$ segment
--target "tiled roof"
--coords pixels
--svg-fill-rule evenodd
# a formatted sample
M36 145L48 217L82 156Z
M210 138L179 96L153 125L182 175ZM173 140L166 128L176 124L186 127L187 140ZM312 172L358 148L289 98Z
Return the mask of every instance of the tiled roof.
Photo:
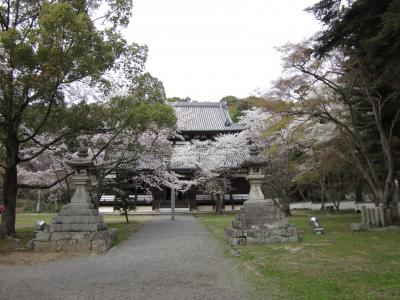
M229 114L228 108L224 102L175 102L170 104L174 108L178 121L178 131L182 132L187 131L208 131L229 132L240 131L244 129L242 126L233 122Z

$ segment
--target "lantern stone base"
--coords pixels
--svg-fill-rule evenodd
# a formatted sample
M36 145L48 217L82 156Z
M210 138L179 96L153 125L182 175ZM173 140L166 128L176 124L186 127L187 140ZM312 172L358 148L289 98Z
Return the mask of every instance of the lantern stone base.
M64 207L48 226L47 225L44 231L37 232L35 238L29 243L34 251L54 251L77 252L100 252L108 250L116 236L116 229L107 230L107 226L103 221L103 216L99 214L98 209L94 208L92 204L84 203L70 203Z
M269 201L265 200L248 200L240 210L232 224L232 228L225 228L225 234L229 239L230 245L234 246L238 245L257 244L268 244L286 242L297 242L302 239L302 232L298 231L293 225L288 224L287 220L281 210L275 205Z

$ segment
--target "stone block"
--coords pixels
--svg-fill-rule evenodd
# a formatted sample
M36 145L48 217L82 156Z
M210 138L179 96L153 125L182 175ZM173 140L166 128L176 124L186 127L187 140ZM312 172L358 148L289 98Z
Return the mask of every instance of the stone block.
M376 225L377 220L376 220L375 216L376 217L375 213L375 209L373 208L369 208L370 214L371 223L372 225Z
M230 238L230 245L233 246L246 245L246 238Z
M247 237L246 239L246 243L250 245L252 244L256 244L256 238L254 237Z
M241 237L245 236L245 232L244 232L241 230L239 230L231 228L225 228L225 235L229 237Z
M242 229L243 227L243 222L239 221L234 221L236 220L232 221L232 227L236 229Z
M81 252L86 252L91 250L92 245L92 241L87 239L79 239L81 240L76 240L75 249L74 251Z
M268 237L265 237L265 243L267 244L280 243L281 241L281 237L279 236L272 236Z
M298 242L299 240L299 238L297 234L295 234L293 235L288 237L288 242Z
M101 239L100 237L93 240L91 246L91 250L100 252L105 251L109 249L111 245L108 244L108 239L107 239L103 237Z
M258 237L262 236L263 237L267 237L271 235L271 231L267 229L263 229L253 232L253 236Z
M70 224L64 223L66 224L50 224L49 227L49 232L92 232L101 231L106 229L106 225L102 223L92 224Z
M46 242L38 241L34 240L33 243L33 250L36 251L40 252L43 251L54 251L56 250L55 243L49 242L50 241Z
M55 241L56 245L56 251L65 252L72 252L76 251L77 245L77 240L73 239L61 239L63 240L59 240Z
M35 238L36 241L46 242L50 240L51 233L47 232L37 232Z
M240 221L246 220L245 219L245 215L240 213L236 214L235 220Z
M80 209L80 208L73 207L69 207L61 210L58 214L60 216L94 216L99 215L99 213L97 209L87 208Z
M71 224L75 223L80 224L88 224L99 223L103 222L103 216L101 215L79 216L81 215L76 216L70 215L72 216L64 216L60 215L62 216L57 216L54 221L54 223L59 224Z
M380 218L379 210L378 208L374 208L373 210L374 214L375 224L376 226L380 226L381 223Z
M274 229L273 231L272 229L271 235L282 236L283 232L285 232L285 230L279 229Z
M367 224L372 224L371 213L371 208L368 208L367 206L366 212L366 216Z
M367 220L367 210L365 205L364 205L362 206L361 207L361 213L362 223L364 224L368 223Z
M252 245L265 244L266 239L264 237L260 236L256 237L247 237L246 239L246 243Z
M383 204L380 204L378 208L379 212L379 216L381 225L384 227L386 226L385 217L384 208Z

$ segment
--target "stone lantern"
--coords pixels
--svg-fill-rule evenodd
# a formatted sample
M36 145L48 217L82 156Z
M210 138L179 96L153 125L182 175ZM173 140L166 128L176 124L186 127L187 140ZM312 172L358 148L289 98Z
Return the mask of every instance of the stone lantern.
M248 174L246 178L250 185L250 190L247 201L258 201L260 200L267 201L264 196L261 187L264 177L265 169L268 161L260 155L259 150L257 146L253 144L250 147L250 158L243 163L243 167L248 167Z
M75 186L75 191L70 203L64 206L49 226L46 227L44 231L38 232L32 242L33 250L82 252L93 251L95 252L108 250L111 246L112 241L116 235L115 230L107 230L107 226L103 221L103 217L91 202L87 188L90 181L88 174L89 169L93 167L92 160L88 158L88 149L83 147L79 149L78 158L72 160L66 163L75 171L71 179Z
M237 245L274 243L285 242L297 242L302 236L292 225L288 224L287 219L279 207L271 200L265 199L261 187L263 181L265 177L264 173L268 162L260 153L257 145L250 145L250 158L243 163L243 166L248 168L248 172L247 179L250 185L250 190L248 198L244 203L232 224L232 228L225 228L225 233L228 238L232 246Z

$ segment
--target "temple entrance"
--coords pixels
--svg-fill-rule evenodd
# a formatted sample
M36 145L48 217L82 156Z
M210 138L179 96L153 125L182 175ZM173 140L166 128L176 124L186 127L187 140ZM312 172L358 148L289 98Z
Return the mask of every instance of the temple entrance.
M177 192L176 191L175 207L178 208L189 208L189 197L187 193ZM166 198L161 200L160 207L161 208L171 208L171 190L170 188L166 188Z

